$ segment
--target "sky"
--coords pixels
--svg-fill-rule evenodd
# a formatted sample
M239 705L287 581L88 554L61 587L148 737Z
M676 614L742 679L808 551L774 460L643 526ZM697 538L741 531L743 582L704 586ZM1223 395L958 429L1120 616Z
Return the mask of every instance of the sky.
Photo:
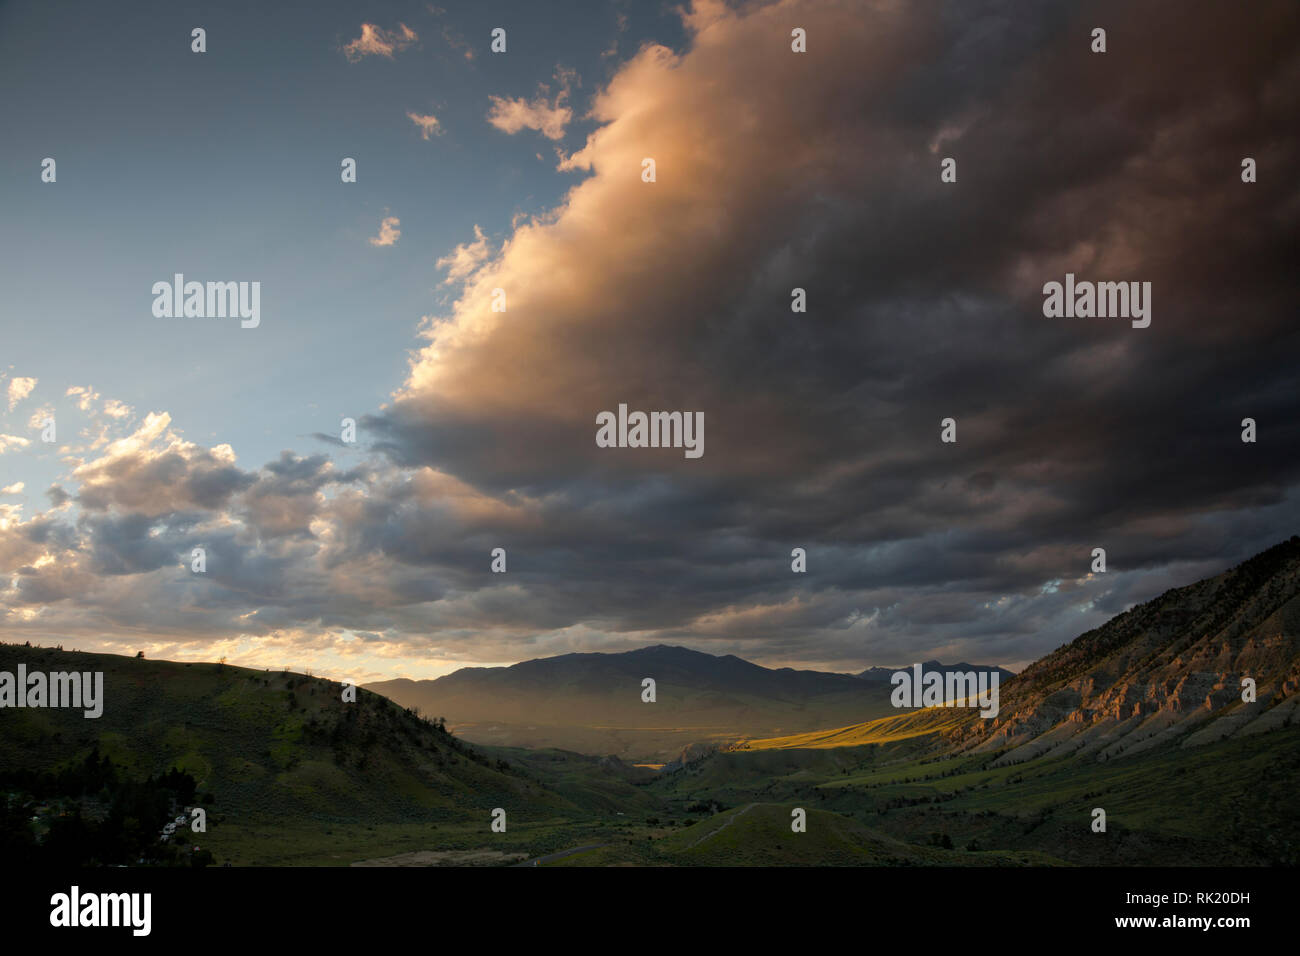
M1300 530L1296 269L1300 12L1293 2L1037 4L699 0L669 3L90 4L0 2L0 626L5 640L302 670L338 678L433 677L463 667L669 642L767 664L847 671L935 658L1020 667L1137 603L1223 570ZM619 408L702 413L705 449L599 447L596 416ZM1150 322L1044 314L1044 283L1078 280L1150 283ZM258 281L260 321L154 315L155 282Z

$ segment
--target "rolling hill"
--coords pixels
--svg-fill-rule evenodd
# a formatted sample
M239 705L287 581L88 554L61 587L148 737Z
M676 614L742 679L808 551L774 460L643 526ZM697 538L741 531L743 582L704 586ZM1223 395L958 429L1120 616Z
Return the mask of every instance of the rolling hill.
M916 845L942 840L955 863L1010 856L1008 861L1094 865L1295 865L1300 859L1300 821L1292 811L1300 761L1300 538L1294 537L1220 575L1171 591L1126 612L1044 657L1001 687L1000 715L984 721L971 709L931 708L827 730L744 741L656 780L665 797L687 806L740 804L749 800L818 808L854 818L867 817L871 831ZM1092 824L1098 808L1107 814L1107 829L1097 832ZM1246 677L1255 682L1255 701L1242 700Z
M571 803L500 761L493 760L377 694L358 689L356 703L343 703L341 684L300 674L260 671L218 664L168 662L0 643L0 671L14 672L21 662L30 671L103 671L105 701L101 718L85 719L81 710L9 708L0 711L0 769L15 787L27 778L56 773L96 752L133 778L161 774L173 767L188 772L221 812L245 820L257 817L365 821L455 818L505 805L536 813L573 808Z

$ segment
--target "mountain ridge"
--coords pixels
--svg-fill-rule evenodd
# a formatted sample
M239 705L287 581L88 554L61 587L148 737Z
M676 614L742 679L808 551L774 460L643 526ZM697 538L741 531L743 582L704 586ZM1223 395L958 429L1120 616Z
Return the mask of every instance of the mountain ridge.
M750 740L743 745L755 749L851 746L897 738L901 727L927 726L935 752L992 755L991 767L1047 756L1079 755L1102 761L1168 746L1190 747L1294 725L1300 710L1300 536L1294 536L1223 572L1167 592L1129 609L1035 661L1001 687L999 715L983 720L972 710L932 709L936 719L917 722L900 714L809 734ZM1254 701L1245 700L1244 678L1255 680Z
M748 737L840 726L893 712L889 702L890 684L848 674L791 668L768 668L733 655L715 655L678 645L658 644L621 652L579 652L527 660L505 667L467 667L433 680L394 679L364 685L404 706L445 717L457 734L472 742L515 747L550 747L660 762L677 761L685 751L701 752ZM642 700L644 678L655 680L656 700L651 704Z

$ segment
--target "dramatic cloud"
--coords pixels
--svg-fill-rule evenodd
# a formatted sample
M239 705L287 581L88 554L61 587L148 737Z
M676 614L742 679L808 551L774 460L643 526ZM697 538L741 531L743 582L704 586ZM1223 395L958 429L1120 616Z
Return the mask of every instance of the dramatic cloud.
M425 322L406 377L386 405L360 420L364 449L324 436L331 457L286 453L259 468L241 468L230 446L193 444L160 412L129 423L103 408L104 444L40 482L55 510L34 515L0 504L0 625L15 634L66 634L107 645L126 640L231 660L425 673L425 668L671 641L781 664L846 668L938 658L1024 663L1159 591L1214 573L1300 528L1300 451L1294 263L1300 29L1289 3L1259 2L1247 18L1213 3L1190 2L1170 11L1129 4L1027 6L1011 18L992 0L926 4L784 1L736 5L699 1L685 11L682 48L643 45L593 97L587 142L559 165L576 182L556 206L512 223L499 247L480 229L436 262L456 300ZM704 413L704 457L688 460L678 448L598 448L595 416L619 408ZM1065 277L1152 283L1152 322L1043 316L1043 285ZM560 138L571 121L564 82L553 98L493 101L494 126ZM1105 22L1111 52L1090 53L1091 27ZM807 30L808 54L790 51L792 24ZM408 114L426 139L441 129L434 117ZM1241 181L1241 158L1258 160L1259 182ZM1107 549L1107 572L1091 573L1092 548ZM508 552L507 574L488 570L496 547ZM1259 442L1240 441L1245 417L1258 422ZM807 550L807 573L791 572L792 549ZM189 570L194 547L206 549L207 572ZM943 419L956 419L956 443L940 441ZM956 160L956 182L940 180L945 158ZM0 452L29 442L0 434Z
M1249 155L1267 140L1270 168L1289 169L1297 154L1288 116L1296 104L1296 44L1272 38L1255 59L1235 56L1272 31L1295 36L1281 6L1237 19L1200 4L1180 20L1179 58L1202 50L1207 69L1171 87L1156 13L1120 11L1112 32L1135 40L1103 58L1089 53L1090 19L1061 12L1003 20L981 4L948 6L940 16L909 5L769 4L742 9L701 2L688 15L690 50L645 46L594 100L596 131L563 168L590 174L553 213L518 227L497 258L476 265L451 313L428 322L427 340L393 406L370 422L394 463L444 470L491 494L529 494L541 502L540 533L515 545L546 552L552 587L584 591L565 624L596 620L623 632L663 629L746 640L777 613L727 617L725 608L785 608L791 656L800 642L838 644L839 654L893 652L949 634L943 646L986 657L985 635L999 634L1001 659L1027 658L1118 609L1119 571L1151 568L1154 582L1178 556L1190 574L1285 537L1296 516L1297 444L1243 445L1238 422L1248 414L1286 431L1295 417L1291 267L1279 256L1295 226L1295 188L1286 177L1250 185L1209 157ZM1041 286L1066 274L1154 283L1154 323L1143 331L1122 321L1044 318ZM708 451L693 463L676 451L596 448L595 415L624 401L630 408L703 410ZM1092 546L1110 547L1111 577L1039 594L1049 580L1084 580ZM789 23L806 27L816 55L789 52ZM809 547L812 574L789 574L790 547ZM953 612L943 619L919 614L943 592ZM958 182L941 183L939 159L957 157ZM939 442L941 418L957 418L958 443ZM808 313L790 312L792 289L806 289ZM644 158L656 161L656 182L640 179ZM495 288L508 293L509 311L493 311ZM1259 527L1261 507L1282 523Z
M191 508L212 509L221 507L231 495L247 487L251 480L234 465L234 453L228 445L219 445L210 449L185 441L169 430L170 415L150 413L137 431L108 445L103 456L74 469L72 477L80 483L79 503L89 511L103 511L111 508L149 516L156 516Z

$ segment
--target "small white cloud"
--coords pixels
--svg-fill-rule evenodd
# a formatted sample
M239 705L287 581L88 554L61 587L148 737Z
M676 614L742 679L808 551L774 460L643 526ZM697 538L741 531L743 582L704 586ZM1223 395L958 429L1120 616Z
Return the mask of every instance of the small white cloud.
M395 245L401 234L399 217L389 216L382 220L378 236L368 238L370 244L379 247L385 247Z
M439 122L435 116L431 114L423 115L412 112L407 113L408 118L420 128L422 139L427 141L434 135L441 132Z
M392 59L395 53L404 50L418 40L418 36L407 25L399 23L399 30L385 30L373 24L362 23L361 36L343 46L342 50L351 62L356 62L368 55L379 55Z
M578 79L575 71L561 67L556 70L555 77L560 87L553 100L548 99L549 87L543 84L539 88L539 95L530 101L521 98L506 98L493 95L490 99L492 103L487 119L490 124L508 134L513 134L523 129L535 130L552 140L560 140L564 135L566 126L573 118L573 111L563 104L568 99L571 87Z
M70 386L64 394L69 397L75 397L79 409L84 412L89 411L91 404L100 398L99 393L94 392L92 387Z
M21 480L12 484L0 488L0 494L7 495L15 495L23 492L25 485Z
M487 239L477 223L474 227L475 238L474 242L458 244L450 254L437 260L436 264L437 268L448 268L448 274L443 284L448 284L467 278L485 261L488 255Z
M8 383L8 406L11 412L18 403L31 394L38 381L36 377L15 377Z
M52 405L45 405L36 409L30 416L27 424L30 429L39 429L44 428L47 420L54 417L54 410Z
M492 107L487 117L490 124L508 134L513 134L525 128L539 131L549 139L557 140L563 137L566 126L572 117L572 111L566 107L552 107L541 97L529 102L521 98L507 99L491 95Z
M30 440L24 437L0 433L0 455L13 448L22 448L30 445Z

